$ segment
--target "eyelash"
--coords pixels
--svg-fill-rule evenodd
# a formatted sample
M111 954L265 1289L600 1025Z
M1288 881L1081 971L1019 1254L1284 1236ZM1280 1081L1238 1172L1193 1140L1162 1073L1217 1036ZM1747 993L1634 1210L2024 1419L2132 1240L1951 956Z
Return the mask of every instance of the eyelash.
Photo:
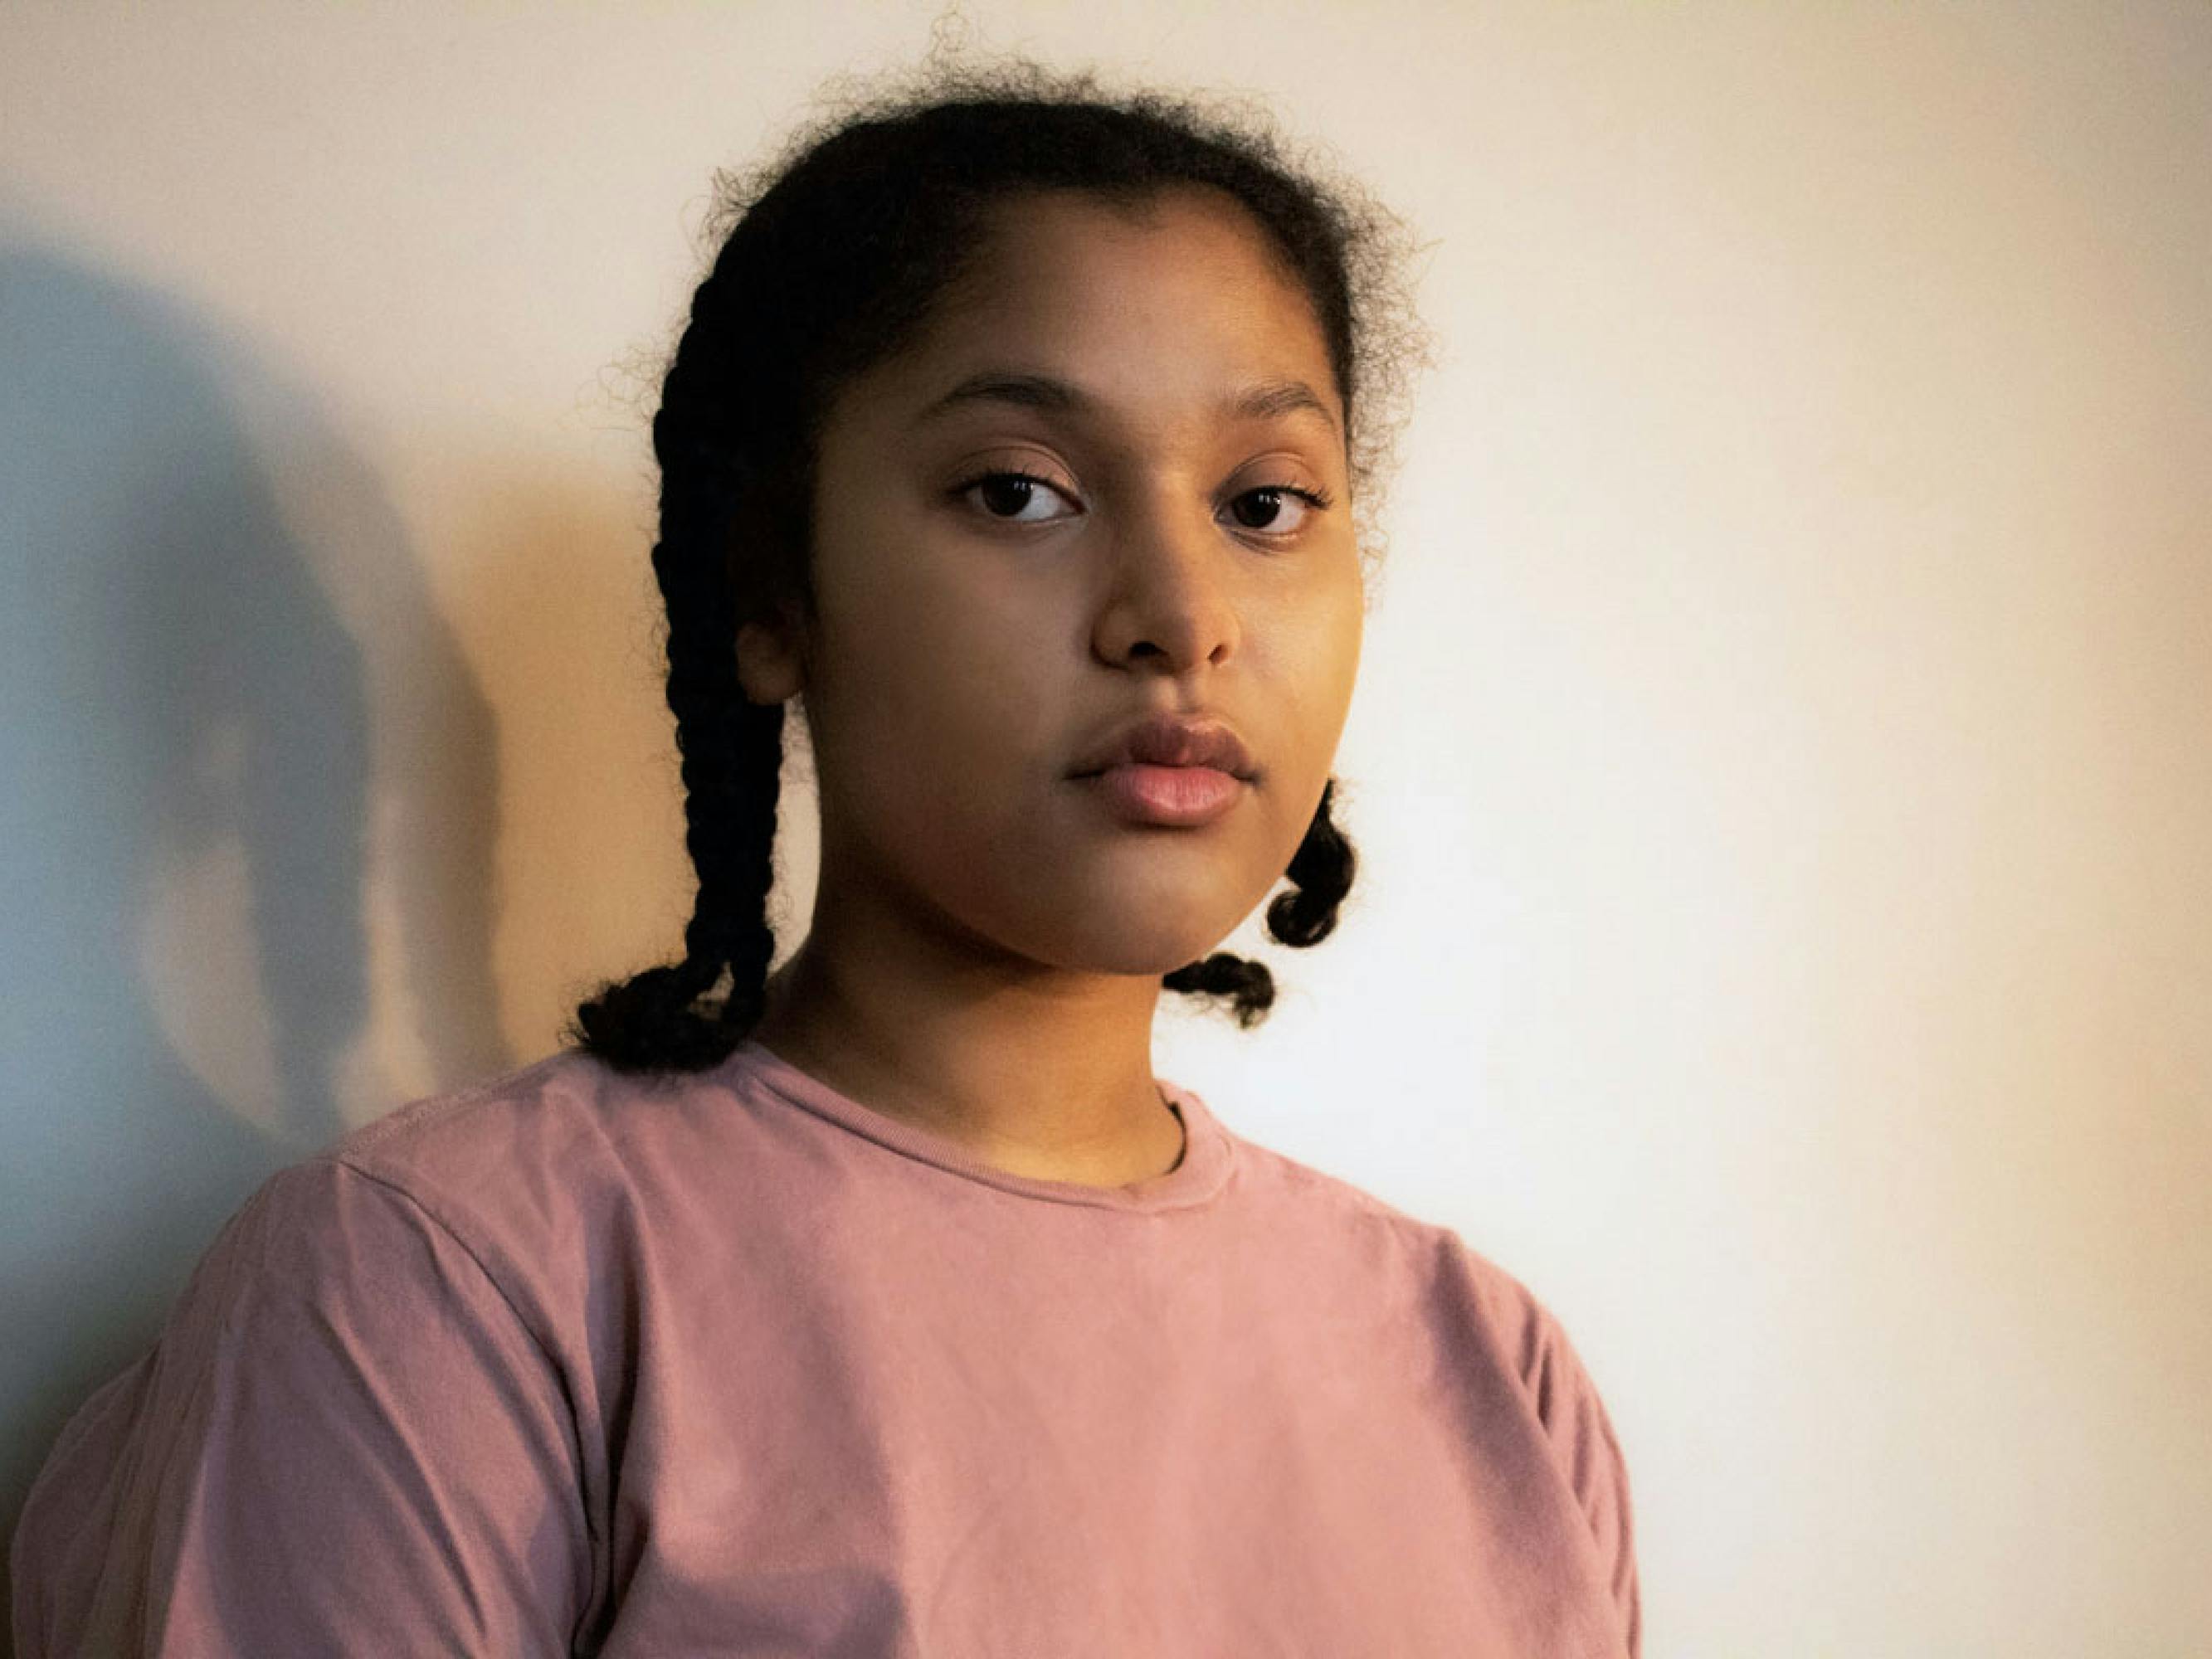
M1311 489L1288 483L1256 485L1240 492L1231 500L1241 500L1249 495L1261 494L1287 495L1301 501L1316 512L1324 511L1334 504L1334 494L1322 489ZM979 485L1001 480L1021 480L1063 495L1067 493L1043 477L1018 470L995 469L979 473L951 489L953 499L961 500ZM1293 533L1240 526L1246 533L1265 536ZM997 520L1002 523L1015 523L1010 520Z

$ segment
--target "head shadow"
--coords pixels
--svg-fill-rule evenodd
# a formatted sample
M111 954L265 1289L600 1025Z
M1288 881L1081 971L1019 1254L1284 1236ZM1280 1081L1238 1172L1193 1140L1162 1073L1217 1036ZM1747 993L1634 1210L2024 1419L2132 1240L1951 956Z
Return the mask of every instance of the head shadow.
M0 1374L8 1453L0 1461L0 1515L11 1522L60 1425L95 1386L143 1351L213 1233L262 1179L343 1133L348 1097L374 1093L374 1080L349 1080L370 1010L369 935L362 908L374 825L406 973L453 992L426 1001L421 1037L440 1073L475 1073L501 1059L488 969L493 731L487 705L437 618L396 513L316 403L180 303L46 247L0 243L0 880L9 925L0 943L0 1042L11 1064L0 1108L0 1275L13 1341ZM466 755L467 766L411 767L416 752ZM439 787L435 815L422 802L426 775Z

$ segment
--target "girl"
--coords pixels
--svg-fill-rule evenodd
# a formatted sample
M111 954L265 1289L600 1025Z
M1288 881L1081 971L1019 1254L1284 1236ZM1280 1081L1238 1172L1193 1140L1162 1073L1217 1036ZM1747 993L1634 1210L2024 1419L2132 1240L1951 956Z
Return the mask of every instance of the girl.
M1149 1062L1160 989L1224 1000L1248 1027L1273 1000L1267 969L1211 950L1287 874L1267 921L1287 945L1326 938L1355 868L1328 777L1354 683L1367 587L1351 506L1378 453L1375 406L1412 336L1391 331L1387 219L1290 164L1261 129L1030 70L889 100L806 137L731 204L726 232L669 368L653 434L663 474L658 574L698 896L682 961L606 987L578 1010L573 1046L509 1076L410 1105L268 1182L225 1226L149 1353L90 1399L55 1446L18 1528L15 1628L23 1659L82 1653L1105 1656L1637 1656L1641 1635L1626 1479L1605 1410L1559 1325L1520 1283L1443 1229L1241 1138ZM767 918L785 705L798 702L817 768L823 853L811 931L779 973Z

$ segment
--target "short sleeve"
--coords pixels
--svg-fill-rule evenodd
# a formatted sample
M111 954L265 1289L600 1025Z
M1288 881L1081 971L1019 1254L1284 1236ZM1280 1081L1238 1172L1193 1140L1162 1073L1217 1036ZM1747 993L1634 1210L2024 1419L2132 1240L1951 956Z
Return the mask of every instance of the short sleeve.
M234 1214L198 1267L152 1351L93 1396L64 1430L22 1510L12 1553L19 1659L75 1659L76 1656L567 1654L591 1566L573 1416L558 1369L469 1250L404 1191L331 1158L281 1170Z
M1612 1424L1594 1383L1558 1320L1531 1298L1534 1316L1532 1363L1527 1380L1534 1393L1536 1408L1556 1457L1589 1522L1621 1623L1630 1659L1641 1659L1642 1640L1640 1598L1632 1513L1626 1462Z

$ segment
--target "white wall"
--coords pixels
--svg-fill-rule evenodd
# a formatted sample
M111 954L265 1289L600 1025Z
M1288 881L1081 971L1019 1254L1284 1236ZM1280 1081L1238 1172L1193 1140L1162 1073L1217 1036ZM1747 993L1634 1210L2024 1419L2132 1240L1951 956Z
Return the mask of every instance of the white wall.
M2212 12L2200 3L2070 6L971 3L988 42L1259 93L1368 177L1435 242L1424 295L1445 358L1423 387L1390 514L1390 565L1340 763L1365 873L1338 937L1309 957L1260 944L1291 992L1260 1034L1173 1014L1159 1058L1241 1130L1461 1231L1556 1308L1601 1382L1631 1455L1653 1656L2174 1656L2212 1648ZM219 1220L266 1172L410 1097L543 1053L579 988L673 947L690 897L653 632L647 441L623 363L658 345L688 294L710 170L758 156L826 74L915 57L934 6L744 6L17 4L0 17L0 1025L1 1520L73 1406L142 1346Z

